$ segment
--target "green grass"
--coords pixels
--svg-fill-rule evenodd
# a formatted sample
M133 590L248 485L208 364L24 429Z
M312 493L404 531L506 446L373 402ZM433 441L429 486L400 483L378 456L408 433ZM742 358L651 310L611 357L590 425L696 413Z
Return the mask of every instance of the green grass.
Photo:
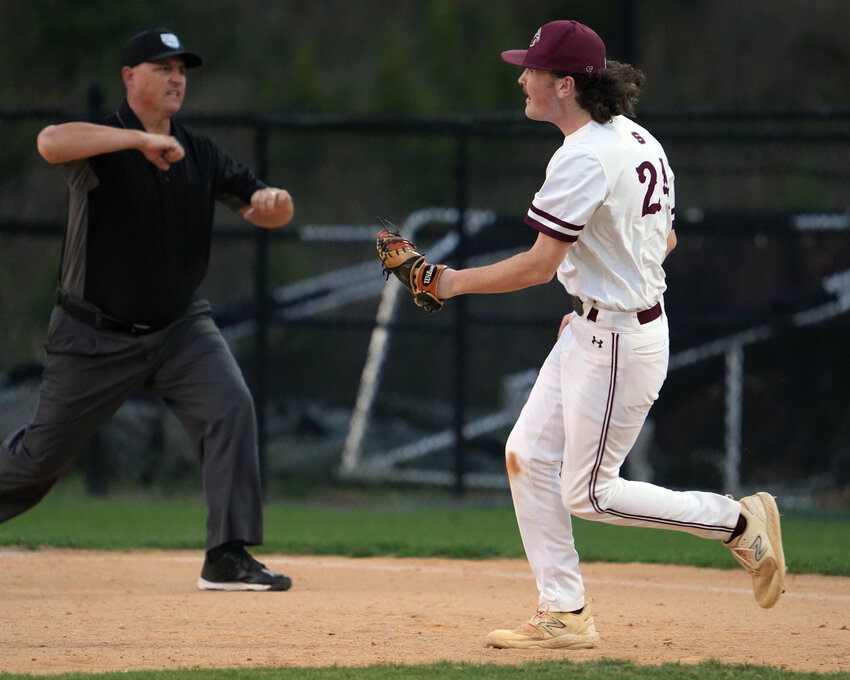
M666 664L651 666L639 666L627 661L609 660L579 663L560 660L532 662L516 666L511 665L450 663L419 665L401 665L391 664L354 667L217 669L201 669L180 671L120 672L98 674L99 680L358 680L429 680L436 678L443 680L516 680L519 676L525 680L655 680L660 677L673 680L847 680L849 673L828 673L822 674L790 671L771 667L744 665L724 665L717 662L708 662L696 665ZM93 677L86 674L74 673L50 676L54 680L74 680ZM15 680L36 677L29 675L0 673L2 680Z
M265 544L255 552L357 556L442 557L476 559L525 556L511 506L479 508L332 508L313 505L270 503L265 510ZM32 510L0 526L0 545L36 548L43 546L117 550L146 549L203 549L205 509L200 498L159 500L147 498L93 498L77 493L53 493ZM728 551L719 549L719 544L679 532L614 526L578 520L574 522L577 545L583 561L667 563L720 568L738 567ZM789 513L783 517L783 536L789 572L850 576L850 516Z

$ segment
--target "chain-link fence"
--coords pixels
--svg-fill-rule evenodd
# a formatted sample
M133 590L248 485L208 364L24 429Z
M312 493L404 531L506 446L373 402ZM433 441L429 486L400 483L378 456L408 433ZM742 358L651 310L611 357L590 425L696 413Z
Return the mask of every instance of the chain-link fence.
M556 131L511 115L388 120L265 116L184 116L185 122L207 132L272 183L287 187L297 199L293 227L273 232L249 229L220 209L209 276L203 286L255 392L260 414L266 479L382 479L456 486L504 485L503 443L517 408L553 340L560 316L571 304L557 283L507 295L455 299L442 314L428 318L406 300L390 301L374 252L375 216L385 217L416 233L418 244L458 265L485 262L528 247L534 236L520 220L559 141ZM640 118L664 143L676 174L679 246L666 265L673 356L670 375L630 465L630 474L670 485L730 490L757 484L786 485L804 501L846 502L850 437L844 415L850 403L843 351L849 341L845 273L850 265L846 194L850 115L828 112L789 115L645 115ZM64 214L64 188L59 174L36 156L33 141L40 126L74 114L54 111L0 112L0 132L30 146L0 186L0 322L2 326L3 436L26 421L32 403L41 342L52 299ZM103 490L110 475L163 484L194 470L179 429L153 396L140 393L103 432L85 459L92 489Z

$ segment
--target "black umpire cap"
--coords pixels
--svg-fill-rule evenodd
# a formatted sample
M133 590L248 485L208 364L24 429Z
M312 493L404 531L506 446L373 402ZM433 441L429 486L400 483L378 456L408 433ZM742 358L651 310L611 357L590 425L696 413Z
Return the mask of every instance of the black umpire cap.
M137 34L128 40L124 48L124 65L132 67L144 62L153 62L175 57L183 58L186 68L201 66L203 60L196 54L186 50L178 36L173 32L164 28L158 28Z

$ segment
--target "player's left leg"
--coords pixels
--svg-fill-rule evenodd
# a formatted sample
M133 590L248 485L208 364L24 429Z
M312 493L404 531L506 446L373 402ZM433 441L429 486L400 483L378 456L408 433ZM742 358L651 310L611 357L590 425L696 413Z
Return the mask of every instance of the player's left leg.
M752 577L753 592L757 603L764 608L771 608L777 603L784 590L784 580L786 569L780 526L780 515L773 496L765 492L758 493L741 499L740 506L742 525L731 540L726 543L735 558Z
M667 365L666 320L663 316L647 328L626 327L625 332L609 328L604 330L581 319L572 325L579 341L576 346L586 354L583 360L565 368L564 377L566 438L562 489L564 504L572 514L588 519L623 525L673 529L703 537L729 541L737 557L753 576L756 599L762 607L773 606L781 590L784 570L778 514L772 501L765 500L762 494L738 502L721 494L699 491L675 491L651 484L626 480L620 477L620 469L637 436L665 378ZM754 542L765 550L753 552L750 548ZM738 534L746 526L748 532L739 538ZM597 343L604 335L603 348Z
M728 539L736 525L739 513L738 503L718 494L699 492L677 492L650 484L621 479L620 470L666 377L668 350L666 316L644 325L639 324L634 315L608 313L605 324L578 317L571 325L576 339L574 350L565 358L562 373L563 410L565 439L562 485L563 502L572 514L589 519L633 526L658 526L692 532L705 537Z

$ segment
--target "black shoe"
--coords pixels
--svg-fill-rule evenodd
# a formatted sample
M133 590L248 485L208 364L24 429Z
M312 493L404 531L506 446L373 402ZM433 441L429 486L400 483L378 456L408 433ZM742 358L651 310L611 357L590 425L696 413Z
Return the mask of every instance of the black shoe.
M198 583L198 588L203 590L250 591L281 591L288 590L292 583L290 577L284 574L273 572L252 557L242 546L228 551L212 562L206 557Z

